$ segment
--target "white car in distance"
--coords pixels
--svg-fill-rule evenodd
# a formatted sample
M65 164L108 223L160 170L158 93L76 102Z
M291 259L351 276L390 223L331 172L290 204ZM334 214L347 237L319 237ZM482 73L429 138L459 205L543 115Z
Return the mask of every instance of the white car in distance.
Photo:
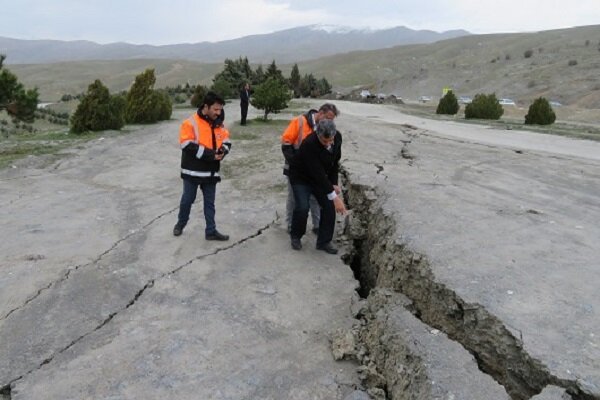
M502 98L499 100L499 104L502 105L510 105L515 106L516 104L514 100L507 98Z

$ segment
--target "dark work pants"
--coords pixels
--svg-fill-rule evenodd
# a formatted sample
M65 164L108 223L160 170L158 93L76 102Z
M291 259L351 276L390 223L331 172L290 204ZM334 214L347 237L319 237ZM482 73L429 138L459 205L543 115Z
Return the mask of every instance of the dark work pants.
M241 109L241 125L246 125L246 122L248 111L249 104L242 104L240 105Z
M317 246L322 246L332 241L334 232L335 224L335 209L332 201L328 199L326 195L320 194L312 190L311 186L303 184L292 184L292 189L294 194L295 206L292 216L292 222L290 236L293 238L300 238L306 233L306 229L308 214L310 207L310 195L313 194L320 206L321 210L319 229L317 240Z
M177 225L183 227L188 223L192 205L196 198L198 186L201 188L203 195L203 208L206 225L205 230L205 234L214 234L216 230L215 213L216 183L206 183L198 184L187 179L183 179L183 193L181 199Z

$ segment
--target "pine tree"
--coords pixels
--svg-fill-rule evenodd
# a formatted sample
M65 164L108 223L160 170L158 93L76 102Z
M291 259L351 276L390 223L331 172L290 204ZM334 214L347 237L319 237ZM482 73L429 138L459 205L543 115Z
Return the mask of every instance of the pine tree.
M152 90L156 80L154 73L154 69L148 69L136 77L134 82L126 96L127 105L125 111L126 121L132 123L153 123L170 118L172 111L172 107L170 97L165 93L159 92Z
M536 99L529 108L526 116L525 117L525 124L549 125L555 122L556 118L556 114L554 112L547 99L541 97Z
M438 106L436 110L436 114L440 114L453 115L457 114L459 107L458 101L451 89L439 100Z
M295 64L294 65L291 72L289 81L290 85L290 87L293 91L294 93L294 97L298 98L299 97L301 96L300 83L301 85L301 77L298 66L299 65Z
M15 75L2 66L6 56L0 54L0 111L6 110L9 115L19 120L30 122L34 121L34 115L38 102L38 93L36 89L25 90L24 86L20 83Z
M287 85L283 82L270 76L263 84L257 86L251 99L251 105L258 109L264 110L264 120L266 121L269 113L275 113L287 107L287 103L291 98Z
M267 69L265 73L265 77L266 79L273 78L278 80L281 82L285 82L285 79L282 74L281 70L277 68L275 60L274 59Z
M96 80L95 82L89 85L87 93L84 94L75 112L71 118L71 132L78 134L88 131L98 131L110 129L121 129L125 122L124 114L125 106L125 99L121 96L111 96L107 87L103 85L100 80Z
M252 83L254 86L259 85L265 82L266 79L264 71L262 65L259 65L256 70L253 76Z
M471 103L466 106L465 111L465 119L488 119L497 120L503 115L504 111L498 100L494 94L487 95L483 94L477 94Z

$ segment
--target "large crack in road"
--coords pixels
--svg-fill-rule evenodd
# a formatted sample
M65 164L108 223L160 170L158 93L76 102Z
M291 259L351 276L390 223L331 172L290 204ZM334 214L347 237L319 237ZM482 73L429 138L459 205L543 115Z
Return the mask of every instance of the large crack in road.
M346 228L346 236L352 241L352 250L344 259L352 268L361 285L358 291L362 298L371 299L370 294L374 292L372 303L379 303L370 315L361 314L362 324L360 336L364 346L375 354L382 345L386 350L381 357L371 357L379 362L376 367L381 380L367 380L367 384L383 388L389 400L421 398L418 394L428 393L431 383L424 374L423 361L407 350L407 346L397 342L403 335L386 335L374 315L383 310L386 296L381 296L381 292L387 290L405 295L410 301L403 306L425 324L444 333L453 340L459 343L473 355L482 371L504 386L513 400L526 400L539 393L549 385L565 388L574 400L599 400L598 396L587 391L578 380L567 380L556 377L540 361L533 358L524 350L521 338L515 337L502 321L490 313L480 304L466 302L451 289L438 281L431 270L427 256L411 250L410 246L396 240L398 227L393 216L387 215L381 205L386 196L372 187L353 183L349 174L346 170L344 176L347 200L353 211L352 223ZM406 368L413 376L408 383L399 378L404 374L389 370L392 359L400 359ZM395 384L406 387L400 393L392 388ZM376 164L377 174L381 173L382 167Z

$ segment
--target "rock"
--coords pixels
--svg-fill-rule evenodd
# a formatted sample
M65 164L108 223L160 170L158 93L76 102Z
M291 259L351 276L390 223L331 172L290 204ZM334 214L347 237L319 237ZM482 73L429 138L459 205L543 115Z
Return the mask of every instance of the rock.
M338 329L334 334L332 340L332 352L335 360L349 359L356 358L356 342L357 344L356 334L353 330L345 331L342 329Z

